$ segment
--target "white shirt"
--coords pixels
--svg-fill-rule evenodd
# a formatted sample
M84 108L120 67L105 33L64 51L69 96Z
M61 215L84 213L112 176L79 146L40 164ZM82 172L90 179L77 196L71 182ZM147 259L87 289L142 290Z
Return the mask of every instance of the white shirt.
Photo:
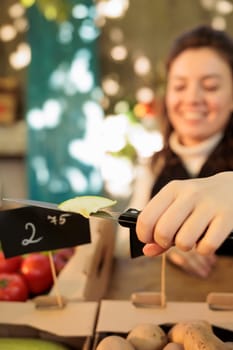
M204 141L196 145L192 146L188 146L182 145L179 141L177 134L173 132L170 137L169 142L170 147L174 153L180 157L185 167L191 176L195 176L199 174L201 168L212 151L216 146L219 142L223 136L222 132L218 133Z

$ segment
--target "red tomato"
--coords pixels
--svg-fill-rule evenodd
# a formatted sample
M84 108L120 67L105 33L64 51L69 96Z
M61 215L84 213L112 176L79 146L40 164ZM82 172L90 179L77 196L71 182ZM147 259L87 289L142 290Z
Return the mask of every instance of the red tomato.
M53 260L55 267L56 273L59 274L60 272L69 260L74 253L75 252L75 248L62 248L64 249L59 249L54 252L53 255Z
M65 248L59 249L55 251L54 255L56 255L56 254L60 256L66 261L68 261L75 252L75 248L73 247L69 248Z
M55 266L56 275L58 275L62 269L63 269L66 264L67 261L62 258L64 257L62 257L58 254L54 254L53 257L54 266Z
M34 294L39 294L47 291L52 286L53 282L52 274L50 264L49 257L41 253L32 253L25 257L22 263L20 271L23 275L27 281L30 292Z
M28 298L29 293L27 285L24 279L20 274L14 273L0 273L0 300L5 301L26 301Z
M4 254L1 250L0 252L0 273L5 272L3 273L17 272L19 269L21 265L23 259L22 256L18 256L10 258L5 258Z

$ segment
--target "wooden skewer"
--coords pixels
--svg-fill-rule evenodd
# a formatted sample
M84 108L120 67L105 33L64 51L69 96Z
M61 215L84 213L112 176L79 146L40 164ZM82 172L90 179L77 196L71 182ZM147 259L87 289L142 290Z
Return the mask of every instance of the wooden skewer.
M52 275L54 285L55 293L56 300L59 307L62 308L64 306L63 303L62 299L58 286L58 280L56 275L55 264L54 266L53 256L51 251L48 252L48 253L50 264Z
M137 292L132 294L131 296L131 300L133 304L139 307L154 307L158 306L164 308L166 307L166 253L163 253L161 259L161 281L160 292Z
M162 254L161 271L161 307L165 307L166 305L166 253L164 253Z

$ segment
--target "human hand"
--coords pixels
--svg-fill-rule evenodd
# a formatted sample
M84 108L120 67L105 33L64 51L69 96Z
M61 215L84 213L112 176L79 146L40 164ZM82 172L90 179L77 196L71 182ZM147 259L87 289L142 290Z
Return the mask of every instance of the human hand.
M167 185L154 197L151 200L142 211L137 220L136 231L139 239L146 244L143 251L145 255L150 256L158 255L170 248L174 243L181 251L188 251L196 247L196 251L202 255L208 255L214 253L220 246L230 233L233 228L233 172L229 172L220 173L211 177L205 178L186 180L176 180L171 182Z
M193 249L187 252L180 250L176 247L171 247L166 253L168 261L178 267L182 270L192 275L195 275L199 277L204 278L208 277L211 272L216 264L217 258L215 254L206 255L204 256L197 253L195 249Z

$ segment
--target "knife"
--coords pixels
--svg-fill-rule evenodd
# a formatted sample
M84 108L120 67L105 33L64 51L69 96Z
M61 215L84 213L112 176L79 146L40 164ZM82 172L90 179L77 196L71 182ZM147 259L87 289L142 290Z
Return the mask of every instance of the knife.
M97 211L90 214L91 217L114 220L115 221L122 226L129 228L130 234L130 249L131 257L134 258L143 255L142 248L143 250L144 243L140 241L137 237L136 232L136 226L137 218L140 212L138 209L130 208L125 211L121 213L113 212L109 212L102 210ZM61 210L57 204L48 202L34 200L17 198L2 198L3 202L4 201L12 202L28 206L33 206L48 209L59 210L63 212L65 210ZM75 211L74 214L78 214Z
M128 227L135 227L138 215L139 215L140 211L136 209L131 208L122 213L111 211L97 210L99 211L90 213L90 217L91 216L99 218L108 219L116 221L123 226ZM54 203L34 200L17 198L2 198L3 202L4 201L12 202L28 206L34 206L43 208L47 209L51 209L63 211L65 210L60 209L58 205ZM77 215L77 212L73 212L76 213Z
M122 226L129 228L130 232L130 239L131 257L137 257L143 255L142 250L144 243L138 240L136 232L136 224L138 216L140 211L134 208L130 208L125 211L121 213L113 212L109 212L102 210L89 214L94 217L113 220ZM57 204L48 202L34 200L14 198L3 198L2 201L8 201L24 205L33 206L50 209L59 210L64 211L59 208ZM220 255L233 255L233 232L231 232L216 253Z

